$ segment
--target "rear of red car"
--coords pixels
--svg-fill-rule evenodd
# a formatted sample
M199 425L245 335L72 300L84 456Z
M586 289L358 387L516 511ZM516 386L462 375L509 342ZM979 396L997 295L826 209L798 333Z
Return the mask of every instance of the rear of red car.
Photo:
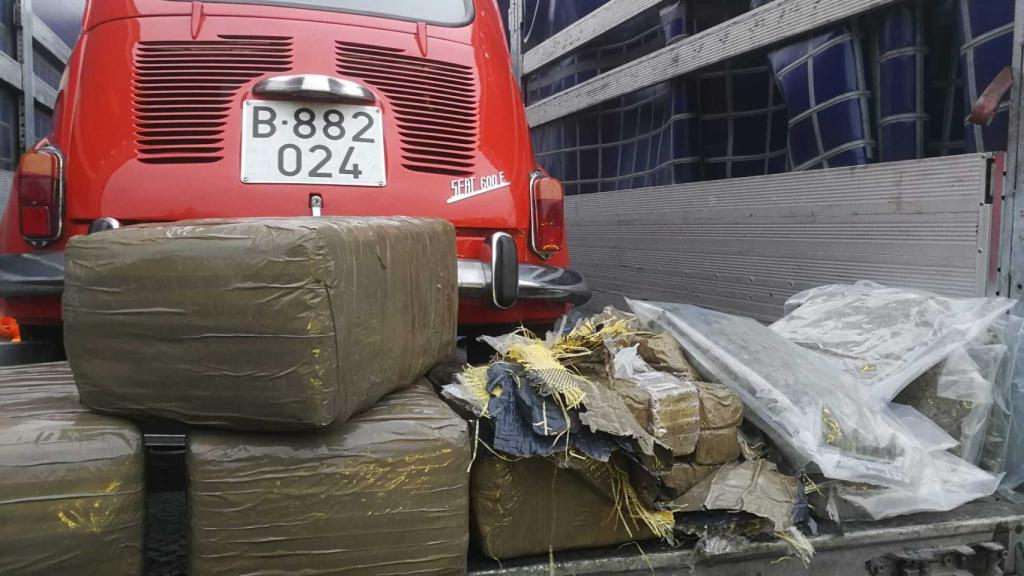
M560 184L536 170L517 84L511 72L500 16L493 0L378 1L374 0L266 0L191 2L176 0L93 0L86 11L83 34L69 64L57 106L54 134L23 159L0 232L0 290L4 312L26 326L58 324L63 247L69 236L136 223L197 218L321 215L401 215L442 217L457 225L461 295L460 323L468 333L489 325L547 323L590 296L584 281L568 268Z

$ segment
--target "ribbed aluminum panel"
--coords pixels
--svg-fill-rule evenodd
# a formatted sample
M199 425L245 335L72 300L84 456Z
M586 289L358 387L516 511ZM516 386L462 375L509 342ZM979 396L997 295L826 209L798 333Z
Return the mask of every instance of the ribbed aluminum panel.
M574 267L584 274L596 294L589 308L623 304L623 297L689 303L769 321L780 318L785 300L796 292L822 284L868 280L895 285L917 287L951 295L985 295L987 279L991 205L985 203L991 160L989 155L969 155L913 161L575 196L567 198L566 211Z

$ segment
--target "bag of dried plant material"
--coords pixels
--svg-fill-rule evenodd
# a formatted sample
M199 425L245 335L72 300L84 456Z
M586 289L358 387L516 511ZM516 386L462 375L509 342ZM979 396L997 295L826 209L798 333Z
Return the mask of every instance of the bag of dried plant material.
M312 429L343 421L408 384L454 353L457 313L457 280L454 229L442 220L403 218L297 218L293 219L207 220L140 226L73 238L68 246L64 308L66 348L84 404L101 412L141 417L152 416L229 429L272 431Z
M79 405L71 374L66 362L17 368L0 368L0 574L23 576L142 576L144 555L144 455L141 435L131 422L91 413Z
M541 458L510 459L478 456L473 465L471 489L473 538L475 544L486 556L499 560L534 555L543 555L577 549L594 548L656 538L650 527L634 515L641 507L627 475L619 474L612 465L590 461L587 469L561 469L551 459ZM672 513L661 513L661 521L671 523Z
M239 574L326 574L361 576L466 573L469 527L469 471L471 448L467 424L436 396L426 379L413 387L387 396L378 404L341 425L313 433L297 434L206 431L193 433L188 440L189 500L189 575L196 576Z

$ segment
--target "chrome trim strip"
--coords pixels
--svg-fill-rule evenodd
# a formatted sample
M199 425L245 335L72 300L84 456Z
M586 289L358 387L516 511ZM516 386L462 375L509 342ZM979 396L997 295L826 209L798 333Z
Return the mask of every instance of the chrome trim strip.
M270 99L285 99L294 100L298 99L359 104L373 104L376 100L376 96L369 89L354 81L317 74L301 74L297 75L276 76L264 79L254 86L252 92L254 96Z
M37 239L35 238L31 239L23 237L27 243L37 248L41 248L58 239L62 236L63 232L65 209L65 157L62 151L58 147L51 145L46 145L36 151L39 152L50 154L56 157L58 161L58 171L59 175L58 179L57 202L57 226L54 234L46 238ZM18 175L16 171L15 178L17 182ZM13 190L12 193L17 193L17 190Z
M582 275L570 269L523 264L519 265L519 300L541 300L570 303L576 305L585 304L591 298L591 291ZM493 299L491 279L491 265L480 261L459 259L458 264L458 276L460 297L483 299Z

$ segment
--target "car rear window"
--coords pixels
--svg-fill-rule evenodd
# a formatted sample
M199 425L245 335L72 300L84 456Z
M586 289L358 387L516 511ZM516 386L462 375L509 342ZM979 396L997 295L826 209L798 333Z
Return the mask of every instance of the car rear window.
M207 0L213 2L291 7L318 10L346 12L406 20L418 21L447 26L461 26L469 23L473 17L473 0Z

